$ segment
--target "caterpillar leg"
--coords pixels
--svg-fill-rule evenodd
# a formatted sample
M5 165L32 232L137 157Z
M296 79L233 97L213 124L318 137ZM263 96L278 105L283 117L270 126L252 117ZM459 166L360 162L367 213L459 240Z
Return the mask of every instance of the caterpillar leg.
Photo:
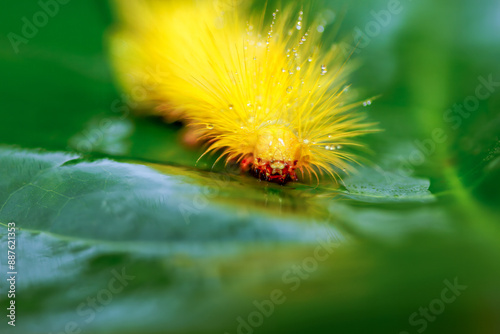
M286 162L280 161L271 162L258 159L257 163L253 165L251 172L254 176L264 181L274 182L283 185L291 181L297 181L298 179L295 170L296 163L292 166Z

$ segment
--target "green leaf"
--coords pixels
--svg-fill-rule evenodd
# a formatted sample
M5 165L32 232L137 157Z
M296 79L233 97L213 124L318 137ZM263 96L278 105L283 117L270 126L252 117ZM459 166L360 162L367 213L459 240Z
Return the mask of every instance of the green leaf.
M255 304L270 298L272 291L279 290L288 302L282 306L276 305L276 315L268 320L262 331L272 333L275 327L298 330L285 321L305 303L316 309L302 315L314 320L327 309L342 313L347 311L342 305L352 303L347 310L361 307L365 300L377 300L390 291L383 271L394 265L398 269L393 274L418 282L408 269L412 265L420 266L420 278L438 290L443 279L451 280L471 264L458 271L452 264L440 268L439 281L427 275L429 265L418 261L417 250L424 246L439 249L440 239L450 243L450 250L434 259L441 265L450 260L462 245L453 238L452 220L447 211L439 208L429 208L413 191L415 179L408 178L409 189L399 208L365 206L367 194L339 201L332 198L345 195L317 187L301 185L284 187L265 184L249 178L230 174L225 175L166 165L147 166L104 159L90 161L71 154L41 152L2 148L0 152L0 173L5 176L0 183L0 234L4 253L7 245L7 223L14 221L17 227L18 315L17 329L30 334L43 327L45 331L59 332L69 325L90 332L122 333L144 331L144 323L148 323L148 331L180 331L188 333L236 332L240 315L244 319L255 310ZM397 314L400 321L395 324L378 323L372 332L376 333L405 328L405 320L419 302L433 296L432 289L423 297L410 291L402 292L405 297L402 308L392 302L384 303L384 307ZM484 270L492 270L493 264L486 260L473 276L465 270L460 277L472 284ZM393 190L378 193L377 203L394 203ZM370 291L364 298L350 289L339 295L335 285ZM360 171L356 179L346 181L347 187L355 187L364 173L373 173L370 169ZM363 308L375 318L379 313L377 304ZM366 272L366 278L356 283L351 282L359 270ZM338 328L348 328L347 320L338 319L331 323ZM473 244L468 249L481 254L488 251ZM353 247L354 240L365 240L364 246ZM413 264L397 264L414 257ZM127 279L121 285L115 282L124 275ZM300 276L295 273L296 268L306 268ZM387 246L380 248L376 243L388 241ZM318 247L324 260L317 260ZM401 239L416 246L401 245ZM7 273L6 264L2 261L2 271ZM371 178L375 187L384 188ZM424 232L426 237L415 237ZM324 293L331 299L321 298ZM406 255L395 256L398 251Z
M412 201L433 202L434 196L429 192L430 181L427 179L412 177L402 170L392 171L385 171L380 168L367 168L365 167L352 177L348 178L345 182L345 186L347 190L347 196L358 200L362 200L370 202L391 202Z

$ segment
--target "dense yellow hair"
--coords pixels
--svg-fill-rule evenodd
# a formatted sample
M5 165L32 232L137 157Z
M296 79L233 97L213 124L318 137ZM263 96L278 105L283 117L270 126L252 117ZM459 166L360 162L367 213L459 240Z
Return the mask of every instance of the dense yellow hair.
M197 136L210 144L206 152L220 150L227 161L234 160L250 166L260 178L282 183L296 179L295 170L312 173L323 172L335 177L338 169L347 170L356 157L343 149L359 144L352 139L370 131L371 126L355 108L364 102L350 102L346 78L350 71L344 56L339 48L320 48L321 32L307 27L302 10L290 7L252 16L244 5L232 6L235 2L207 1L116 0L116 7L121 23L113 32L111 40L111 55L121 83L126 91L142 90L141 100L145 107L171 120L182 120L195 129Z

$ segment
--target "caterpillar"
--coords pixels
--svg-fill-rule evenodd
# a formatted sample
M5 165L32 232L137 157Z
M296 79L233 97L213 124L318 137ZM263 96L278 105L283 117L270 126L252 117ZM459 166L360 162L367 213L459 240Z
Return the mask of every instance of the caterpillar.
M351 101L348 78L352 68L339 48L325 48L321 46L321 31L307 27L304 10L290 6L274 10L268 14L252 14L242 1L234 2L208 1L114 0L119 23L110 36L110 55L120 83L125 91L131 92L138 87L142 88L141 106L170 121L179 119L191 128L196 137L208 145L204 154L221 151L219 158L239 163L243 171L249 171L259 179L282 184L298 180L298 175L311 177L325 174L337 179L341 171L349 172L358 157L344 148L364 146L355 139L360 136L375 130L358 107L371 101Z

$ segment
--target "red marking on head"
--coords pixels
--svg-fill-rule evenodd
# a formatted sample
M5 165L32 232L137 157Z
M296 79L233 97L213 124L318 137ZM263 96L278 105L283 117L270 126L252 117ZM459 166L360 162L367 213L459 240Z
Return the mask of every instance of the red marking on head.
M258 158L256 163L254 163L250 171L256 177L262 180L266 181L273 182L283 185L290 181L297 181L298 179L295 172L297 161L294 161L292 165L287 162L277 161L285 166L281 169L272 169L270 161L263 162Z

